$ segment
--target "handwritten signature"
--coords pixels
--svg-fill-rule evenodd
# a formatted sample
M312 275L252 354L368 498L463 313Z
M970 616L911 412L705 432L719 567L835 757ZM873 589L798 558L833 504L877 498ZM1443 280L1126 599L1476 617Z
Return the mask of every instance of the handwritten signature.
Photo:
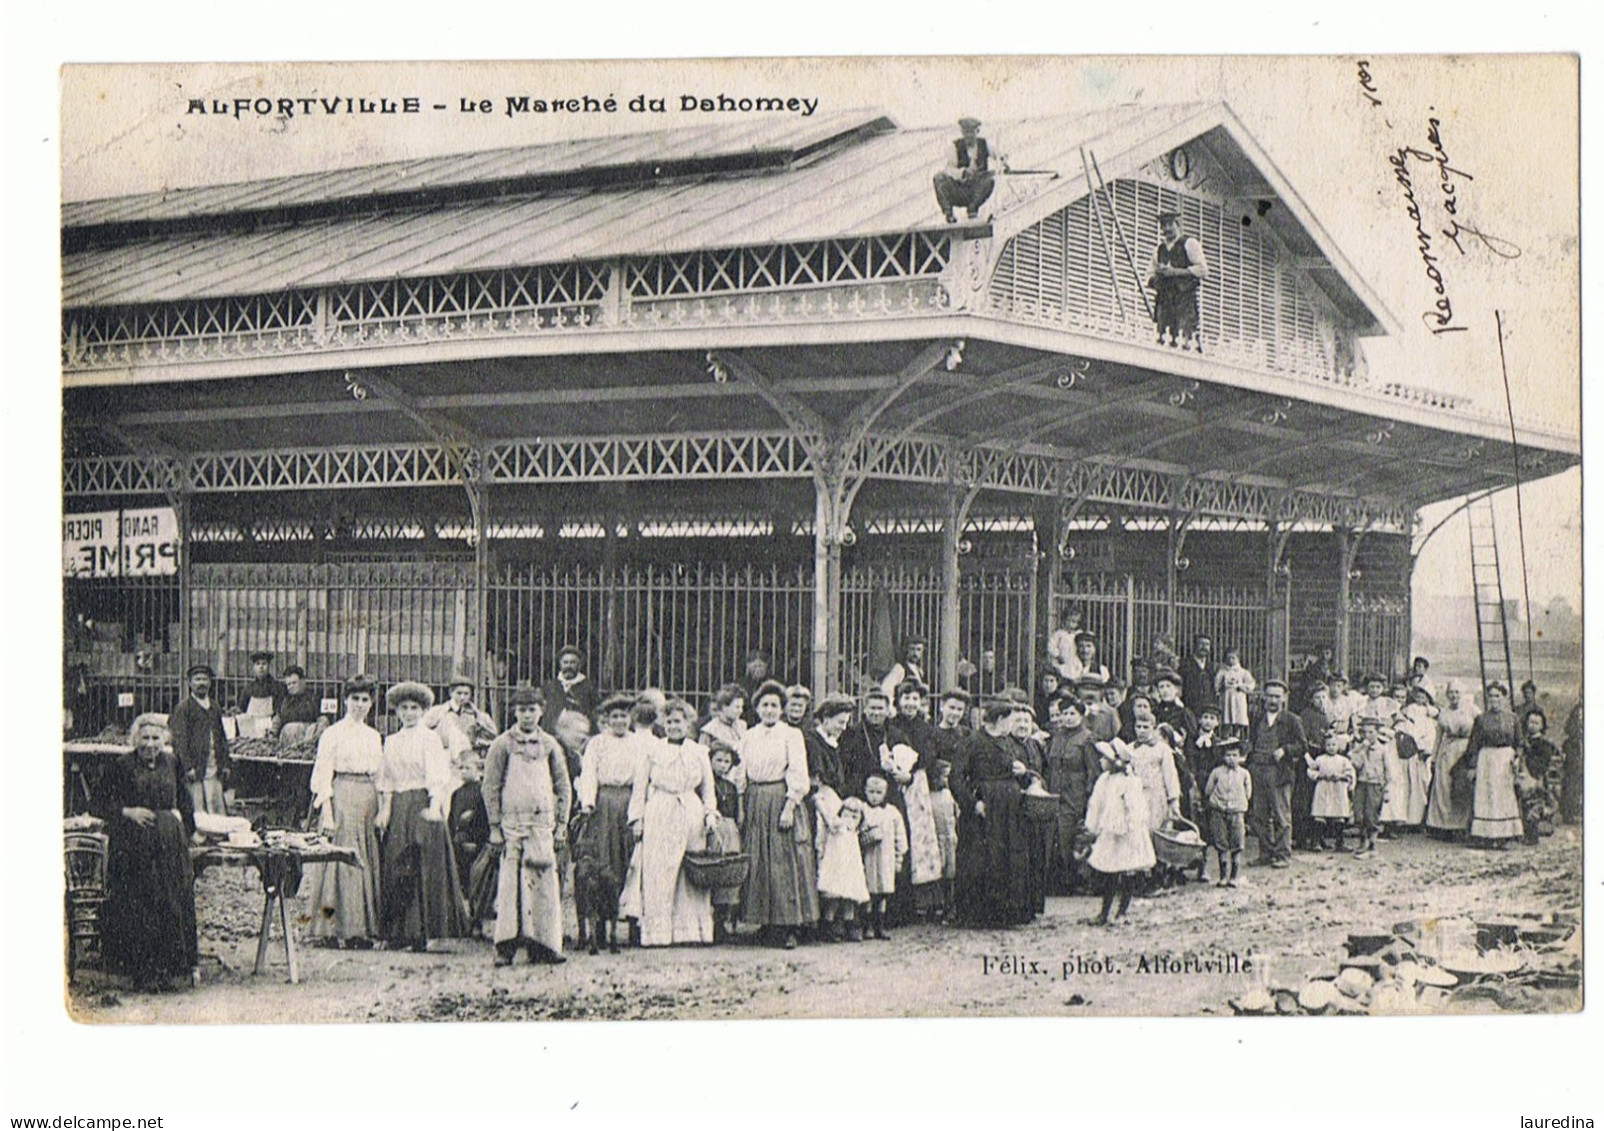
M1415 224L1416 246L1428 281L1436 297L1431 309L1422 312L1421 318L1434 335L1467 330L1467 326L1456 324L1453 301L1435 249L1439 235L1463 255L1467 254L1466 241L1478 242L1501 260L1518 258L1523 250L1509 240L1483 232L1460 218L1464 186L1476 179L1473 174L1454 165L1447 150L1441 120L1433 116L1427 120L1426 147L1406 146L1397 148L1387 159L1395 180L1403 192L1406 214ZM1423 166L1428 174L1435 169L1441 209L1449 224L1438 232L1428 231L1426 216L1415 187L1414 166Z

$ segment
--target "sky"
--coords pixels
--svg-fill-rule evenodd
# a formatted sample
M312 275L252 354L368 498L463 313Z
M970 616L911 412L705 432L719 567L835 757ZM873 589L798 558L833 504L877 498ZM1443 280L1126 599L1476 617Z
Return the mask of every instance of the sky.
M990 121L997 147L1006 150L1006 119L1127 103L1224 101L1233 109L1391 314L1399 331L1363 346L1374 377L1471 395L1483 411L1504 418L1495 310L1503 316L1511 395L1518 422L1575 437L1579 432L1576 68L1571 58L1344 57L1227 59L1217 57L912 59L863 64L832 59L645 62L566 64L189 65L67 69L62 88L62 197L73 200L611 133L705 124L731 118L681 110L681 95L768 94L818 98L821 112L869 105L908 127L939 124L969 113ZM1580 606L1580 474L1574 471L1524 488L1522 507L1532 600L1544 604L1559 595ZM408 96L452 109L416 115L217 116L189 113L190 99ZM1428 541L1416 569L1417 592L1429 596L1469 591L1462 517ZM1411 180L1453 312L1447 333L1430 332L1437 297L1391 157L1403 146L1448 160L1410 159ZM587 95L617 99L617 113L508 115L508 95L555 98ZM1512 491L1496 505L1501 545L1519 545ZM631 113L627 105L637 95L665 98L668 113ZM493 112L463 113L461 103L487 100ZM1451 505L1423 513L1424 533ZM1457 222L1461 252L1440 234ZM1445 185L1452 186L1456 215L1447 214Z

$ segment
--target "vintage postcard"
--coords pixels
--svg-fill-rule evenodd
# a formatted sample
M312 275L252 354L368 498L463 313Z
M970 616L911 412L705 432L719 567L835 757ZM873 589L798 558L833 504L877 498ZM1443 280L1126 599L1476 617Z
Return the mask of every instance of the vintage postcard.
M61 337L67 1011L80 1023L1573 1013L1583 1007L1579 61L1573 56L1006 58L480 64L71 65L62 72Z

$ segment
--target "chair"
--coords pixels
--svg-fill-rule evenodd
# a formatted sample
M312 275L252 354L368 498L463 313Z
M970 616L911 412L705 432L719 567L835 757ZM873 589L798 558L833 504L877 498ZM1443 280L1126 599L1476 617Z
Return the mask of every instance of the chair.
M99 962L101 958L100 910L107 897L106 887L108 838L104 833L91 831L69 831L65 834L65 908L67 935L68 980L73 981L79 961Z

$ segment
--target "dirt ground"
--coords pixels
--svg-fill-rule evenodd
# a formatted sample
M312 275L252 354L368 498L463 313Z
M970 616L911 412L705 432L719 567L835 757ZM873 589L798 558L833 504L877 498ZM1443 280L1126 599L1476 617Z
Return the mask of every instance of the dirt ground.
M788 952L749 945L633 951L593 957L571 951L566 965L492 968L490 944L479 940L438 941L427 954L300 948L301 984L287 985L282 943L276 938L267 972L252 976L261 899L254 872L213 868L198 881L202 986L168 994L135 994L121 980L84 970L67 995L72 1016L88 1023L222 1023L570 1019L1091 1015L1231 1015L1228 1001L1260 981L1295 984L1310 973L1333 973L1347 933L1407 920L1468 915L1480 919L1581 910L1581 830L1565 827L1536 846L1497 852L1449 846L1416 835L1384 843L1375 859L1303 853L1290 870L1248 869L1237 891L1196 884L1133 904L1128 925L1112 930L1087 925L1098 904L1090 897L1051 898L1046 914L1028 927L991 931L921 925L900 929L890 941L807 946ZM1526 1008L1542 1011L1578 1009L1581 996L1570 992L1526 998ZM1151 970L1191 954L1205 967L1172 974Z

